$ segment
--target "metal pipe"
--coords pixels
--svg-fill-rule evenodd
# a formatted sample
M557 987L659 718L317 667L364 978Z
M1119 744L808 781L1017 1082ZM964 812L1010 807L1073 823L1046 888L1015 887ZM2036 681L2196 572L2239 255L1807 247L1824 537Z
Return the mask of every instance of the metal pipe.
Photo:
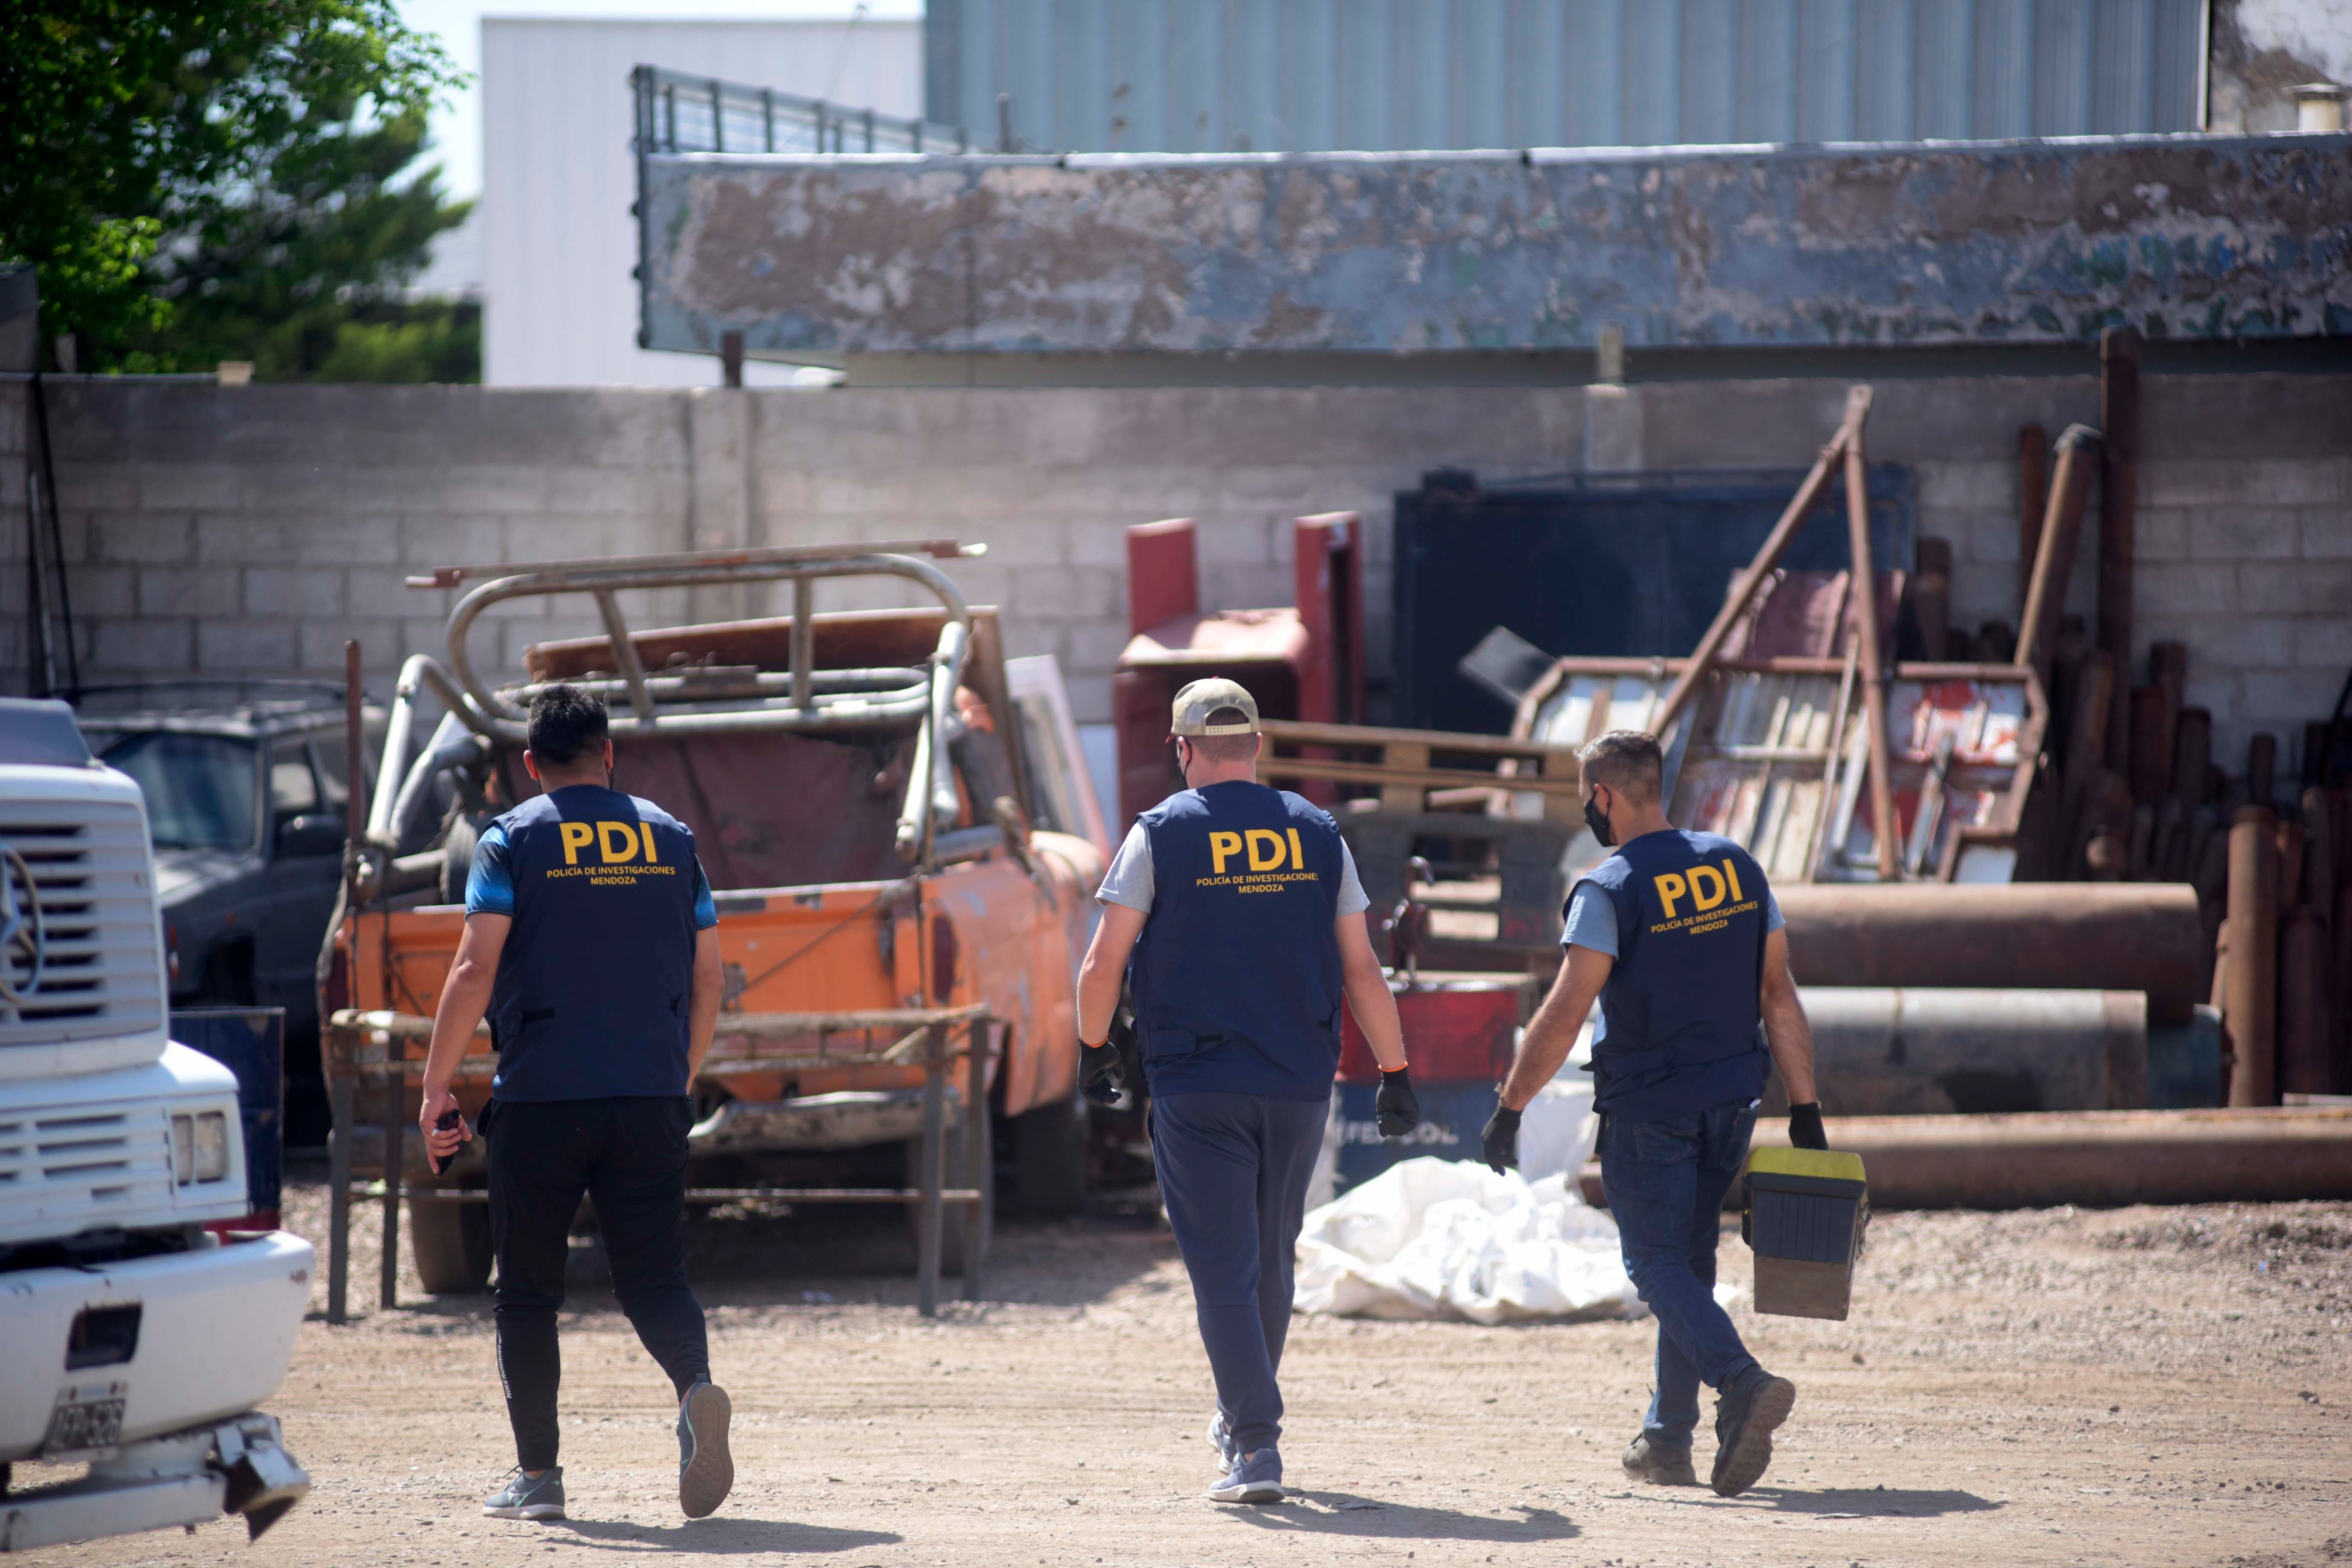
M2070 426L2060 437L2055 480L2049 488L2047 508L2039 530L2036 552L2031 562L2020 638L2013 662L2020 667L2032 667L2048 686L2071 570L2074 561L2090 477L2101 441L2099 434L2080 424Z
M937 741L934 726L927 721L917 730L909 763L901 811L894 835L894 847L903 862L917 864L924 858L929 835L927 805L930 793L930 781L933 773L932 752Z
M794 605L790 643L790 683L793 704L806 710L814 705L814 581L804 577L793 580Z
M592 594L606 632L608 644L616 668L626 688L633 713L640 723L650 722L656 716L654 705L646 688L646 672L614 590L603 589Z
M452 767L478 763L488 758L488 744L485 738L467 730L455 713L445 715L427 748L403 778L386 824L381 828L371 826L370 841L395 855L404 838L411 816L438 774ZM379 803L388 792L379 792Z
M1850 592L1854 608L1855 635L1860 644L1860 668L1868 749L1868 783L1874 816L1874 841L1880 880L1891 883L1898 879L1898 823L1894 805L1882 647L1880 643L1876 581L1870 542L1862 425L1854 420L1844 443L1843 461L1852 563Z
M2049 441L2045 428L2041 424L2027 424L2020 427L2018 447L2019 505L2018 518L2020 541L2018 589L2021 604L2031 602L2032 579L2041 553L2040 542L2044 531L2049 473ZM2021 622L2021 627L2031 628L2031 619Z
M2115 658L2119 690L2128 689L2134 658L2133 624L2136 505L2140 403L2139 370L2141 338L2136 328L2109 326L2100 331L2100 418L2103 436L2095 642ZM2127 703L2117 703L2111 717L2105 765L2127 774L2132 720Z
M331 1076L330 1226L327 1322L339 1325L347 1321L350 1216L352 1176L352 1147L355 1140L356 1080L346 1072Z
M402 1192L405 1078L387 1075L383 1081L383 1181L381 1203L382 1238L379 1263L379 1306L386 1310L397 1305L399 1243L399 1214Z
M960 1130L963 1156L963 1186L982 1196L963 1206L962 1294L966 1300L980 1300L982 1292L984 1241L990 1222L985 1194L992 1151L987 1092L987 1071L995 1026L992 1019L975 1019L968 1026L965 1100L968 1110Z
M1800 993L1812 1033L1822 1101L1827 1115L1898 1115L2142 1109L2148 1100L2147 1007L2144 993L2123 991L1804 986Z
M2231 824L2229 839L2228 911L2221 938L2225 949L2217 980L2231 1056L2228 1103L2236 1108L2277 1103L2275 1023L2276 1016L2277 864L2275 826L2272 813L2262 805L2242 807Z
M948 1067L945 1027L935 1025L926 1031L925 1076L921 1142L919 1163L919 1207L918 1253L919 1314L926 1318L936 1317L942 1236L944 1079Z
M2293 908L2280 928L2276 1016L2278 1085L2282 1092L2313 1094L2342 1092L2336 1080L2329 967L2329 931L2327 920L2310 907Z
M843 544L749 547L738 550L678 552L610 557L585 563L579 561L519 562L440 567L404 578L407 587L422 589L456 587L467 583L557 573L576 579L583 592L605 577L675 569L727 568L787 563L842 560ZM856 547L859 555L921 556L939 560L976 559L988 553L985 543L962 544L951 539L869 541Z
M450 668L458 684L484 714L506 727L519 727L526 714L487 686L472 667L467 645L472 624L491 605L515 597L571 593L610 594L623 589L730 585L804 576L899 575L925 585L939 598L954 626L969 628L970 612L954 583L926 561L905 555L859 554L827 558L719 562L676 567L580 567L526 572L484 583L467 593L451 614L447 634ZM666 716L636 721L640 732L692 728L705 732L785 727L777 718L749 725L708 721L740 720L740 714Z
M904 802L895 837L897 853L908 863L929 864L934 853L933 838L944 808L945 819L951 822L957 807L951 762L948 754L947 725L953 711L953 694L961 675L968 641L964 623L950 621L942 630L939 652L935 655L927 719L919 731L909 766Z
M2141 991L2147 994L2150 1024L2187 1023L2202 996L2197 990L2200 927L2194 889L2184 884L2067 884L1990 885L1788 884L1774 889L1787 924L1792 967L1800 984Z
M960 805L950 753L949 727L955 720L955 690L960 686L969 646L969 627L965 623L950 622L942 628L940 648L933 669L929 726L933 732L931 761L934 773L930 830L926 833L927 847L932 831L953 821Z
M1811 513L1846 444L1858 434L1873 396L1867 384L1850 389L1844 417L1837 432L1823 448L1749 567L1705 634L1653 719L1649 730L1664 742L1673 724L1695 697L1700 681L1713 664L1721 647Z
M2068 1111L2001 1115L1831 1119L1826 1129L1832 1147L1863 1156L1874 1208L2000 1208L2232 1202L2279 1202L2352 1198L2352 1108L2292 1107L2191 1110ZM1757 1146L1785 1146L1785 1124L1767 1121L1757 1127Z
M656 700L687 704L708 701L790 697L794 687L788 672L759 671L736 675L690 668L682 675L648 675L646 689ZM814 671L811 681L817 698L844 695L905 696L928 703L929 673L926 668L900 667ZM560 681L530 681L507 690L519 701L526 703L539 691L557 683L614 698L627 695L627 682L618 678L566 679Z
M425 656L413 655L404 662L396 684L378 768L386 776L400 768L410 746L415 719L415 693L418 679L418 664ZM399 817L391 793L379 788L372 801L364 835L369 841L382 841ZM356 773L362 766L358 755L346 759L346 774Z

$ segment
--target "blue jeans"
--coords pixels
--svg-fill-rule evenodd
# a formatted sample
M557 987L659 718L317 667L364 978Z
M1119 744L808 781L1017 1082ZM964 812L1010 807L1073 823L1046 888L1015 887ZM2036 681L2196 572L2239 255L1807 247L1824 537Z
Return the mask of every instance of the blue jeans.
M1236 1093L1189 1092L1152 1100L1149 1112L1157 1177L1171 1227L1192 1285L1198 1326L1210 1362L1221 1411L1240 1450L1247 1454L1277 1442L1284 1406L1276 1380L1293 1304L1296 1244L1302 1227L1306 1193L1322 1143L1329 1101L1292 1101Z
M1697 1114L1659 1121L1629 1122L1610 1117L1599 1141L1604 1194L1619 1229L1626 1271L1658 1321L1654 1393L1643 1426L1654 1447L1688 1449L1698 1416L1698 1388L1702 1382L1718 1390L1753 1363L1727 1315L1713 1298L1721 1206L1748 1151L1756 1112L1746 1101L1732 1101Z

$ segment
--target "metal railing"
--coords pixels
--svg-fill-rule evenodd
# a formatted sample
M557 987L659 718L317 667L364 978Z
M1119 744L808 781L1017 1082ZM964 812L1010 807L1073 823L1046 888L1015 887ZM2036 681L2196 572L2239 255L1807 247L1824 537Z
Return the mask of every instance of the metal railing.
M640 153L963 153L970 149L962 127L889 116L873 110L640 64L630 73L635 105L636 151Z

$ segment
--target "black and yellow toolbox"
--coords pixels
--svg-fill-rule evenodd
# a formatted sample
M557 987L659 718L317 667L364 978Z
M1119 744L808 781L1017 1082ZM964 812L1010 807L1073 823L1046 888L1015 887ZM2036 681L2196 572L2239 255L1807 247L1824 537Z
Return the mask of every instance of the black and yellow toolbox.
M1848 1315L1853 1266L1869 1216L1864 1167L1859 1154L1775 1147L1754 1150L1745 1177L1742 1234L1755 1258L1755 1310L1765 1313L1843 1321Z

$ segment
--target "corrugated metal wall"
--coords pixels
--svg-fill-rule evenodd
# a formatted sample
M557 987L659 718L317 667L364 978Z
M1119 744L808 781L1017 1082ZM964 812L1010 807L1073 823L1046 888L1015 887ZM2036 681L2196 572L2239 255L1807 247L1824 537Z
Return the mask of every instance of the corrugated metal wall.
M753 83L904 117L919 111L921 40L914 22L714 22L492 16L482 22L484 370L490 385L716 384L720 373L714 360L641 351L634 341L640 310L632 272L637 258L630 71L645 64ZM754 369L752 379L789 375Z
M2204 0L929 0L926 27L928 115L969 126L978 144L993 144L1000 95L1008 95L1017 150L1105 152L1363 151L2045 136L2196 130Z

